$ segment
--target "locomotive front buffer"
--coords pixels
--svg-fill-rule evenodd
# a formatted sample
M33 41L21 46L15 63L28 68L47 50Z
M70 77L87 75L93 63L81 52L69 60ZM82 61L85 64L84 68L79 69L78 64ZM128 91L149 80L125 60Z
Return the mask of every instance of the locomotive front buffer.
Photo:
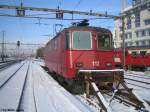
M133 88L128 88L128 87L125 80L124 79L124 70L122 69L114 69L110 70L79 70L78 73L79 77L84 76L85 84L85 92L87 97L90 97L91 94L97 95L96 96L99 102L99 106L101 107L101 112L112 112L112 110L110 106L111 102L115 99L119 100L120 103L124 103L127 105L129 105L135 107L135 109L140 111L143 112L149 112L150 108L146 102L135 93L133 92ZM107 102L104 96L104 95L110 97L110 100L108 101Z

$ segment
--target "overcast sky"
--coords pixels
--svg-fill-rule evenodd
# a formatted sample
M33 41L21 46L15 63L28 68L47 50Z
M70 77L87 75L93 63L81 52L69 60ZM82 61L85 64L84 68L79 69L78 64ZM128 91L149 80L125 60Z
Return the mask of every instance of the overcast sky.
M53 28L54 24L63 24L64 28L70 26L71 22L75 22L76 21L72 21L52 20L46 20L40 19L42 20L34 19L6 17L0 17L0 39L2 36L2 31L5 31L5 41L10 42L15 42L19 40L23 43L43 43L47 42L49 37L43 35L53 35ZM91 11L95 12L103 13L107 10L108 14L119 15L121 8L121 0L22 0L24 7L25 6L39 7L48 8L57 8L59 5L60 9L74 10L87 11L93 10ZM105 20L91 20L90 23L91 26L96 26L100 27L109 28L112 32L114 25L113 20L107 20L109 19ZM21 1L21 0L0 0L0 5L20 5ZM13 10L0 9L0 14L15 14L15 11ZM34 14L46 14L48 13L42 12L32 12L27 11L25 15ZM86 16L82 16L74 15L74 18L86 18ZM64 15L64 18L71 18L71 15ZM46 17L55 17L55 15L54 14L50 14ZM44 24L39 25L39 21ZM129 3L131 3L131 0L129 0Z

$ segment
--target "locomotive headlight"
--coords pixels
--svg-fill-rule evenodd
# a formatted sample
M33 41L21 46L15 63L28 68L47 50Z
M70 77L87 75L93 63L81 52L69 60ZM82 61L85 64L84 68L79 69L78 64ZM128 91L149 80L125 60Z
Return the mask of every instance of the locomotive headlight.
M78 67L83 67L83 63L81 62L77 62L75 66Z
M111 65L112 67L112 63L108 62L107 64L106 62L106 66L110 67Z

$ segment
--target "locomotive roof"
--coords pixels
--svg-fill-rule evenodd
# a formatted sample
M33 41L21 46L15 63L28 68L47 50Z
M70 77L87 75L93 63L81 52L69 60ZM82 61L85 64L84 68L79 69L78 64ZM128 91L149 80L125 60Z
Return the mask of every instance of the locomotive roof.
M72 27L65 28L54 37L49 41L48 41L46 45L52 40L56 38L56 37L60 35L60 33L66 30L91 30L104 33L111 33L111 31L107 29L99 27L87 26L70 26Z
M98 31L104 33L111 33L111 31L107 29L99 27L87 26L73 26L71 27L63 29L66 30L89 30Z

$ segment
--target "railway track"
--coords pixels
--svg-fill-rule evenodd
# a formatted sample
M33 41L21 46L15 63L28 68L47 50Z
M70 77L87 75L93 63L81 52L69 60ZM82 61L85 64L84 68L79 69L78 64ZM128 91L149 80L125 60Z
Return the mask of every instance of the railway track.
M146 81L143 81L131 78L125 78L125 79L133 81L140 83L147 84L145 85L150 85L150 83Z
M0 105L1 103L0 108L1 110L0 111L25 111L23 110L25 109L21 108L23 104L22 105L24 93L26 85L27 78L28 76L29 68L30 66L28 62L22 64L11 74L4 74L8 77L4 79L6 80L0 80L1 81L0 88L0 100L1 98ZM8 101L9 99L9 103ZM6 94L3 94L4 93Z
M128 71L125 75L129 76L133 76L138 77L149 79L150 77L150 75L149 74L141 73L129 72Z
M0 80L4 82L1 82L0 86L0 90L13 76L15 76L16 73L23 67L24 63L18 68L18 69L6 78L7 79L2 80Z
M149 89L150 91L150 88L148 87L143 86L136 84L128 82L126 83L130 85L131 85L142 88L147 89Z
M11 61L1 62L0 65L0 70L1 72L4 68L5 69L14 64L18 62L15 60Z
M132 74L134 75L130 74L131 75L127 74L126 75L126 76L137 77L137 78L146 79L150 80L150 77L148 76L143 76Z
M134 74L128 73L130 74L125 74L125 79L127 84L132 85L138 87L140 87L142 89L150 89L150 81L149 83L150 77L148 76L143 74L139 74L133 73Z

